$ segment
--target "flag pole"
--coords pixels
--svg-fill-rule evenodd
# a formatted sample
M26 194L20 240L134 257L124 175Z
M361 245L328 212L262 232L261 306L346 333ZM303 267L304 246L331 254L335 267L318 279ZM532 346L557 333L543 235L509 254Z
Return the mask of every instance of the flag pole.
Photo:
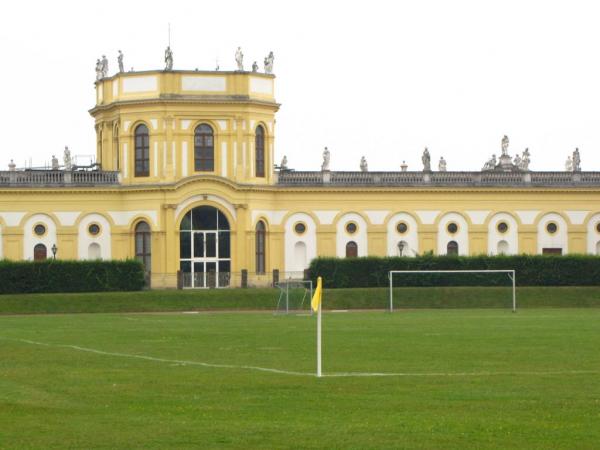
M317 321L317 377L322 377L322 363L321 342L321 333L322 329L321 324L321 301L318 306Z

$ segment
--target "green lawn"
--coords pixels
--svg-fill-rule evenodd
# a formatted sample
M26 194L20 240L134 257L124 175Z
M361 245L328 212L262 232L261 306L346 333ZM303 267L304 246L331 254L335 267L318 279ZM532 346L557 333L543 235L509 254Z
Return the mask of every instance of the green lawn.
M324 313L324 374L387 373L393 376L331 376L315 379L315 317L275 316L269 313L133 314L101 314L0 316L0 448L265 448L269 449L300 448L402 448L593 449L600 443L600 309L532 309L512 313L505 309L404 310L393 314L378 312ZM277 369L297 374L266 372L257 368Z
M132 292L70 293L0 295L0 314L73 313L181 311L194 310L275 310L279 293L276 288L264 289L161 290L151 290ZM511 287L410 287L394 289L394 303L396 308L511 308L512 292ZM517 287L517 308L562 307L600 307L600 286L580 287ZM384 309L389 307L389 290L385 288L354 288L350 289L325 289L324 307L328 309Z

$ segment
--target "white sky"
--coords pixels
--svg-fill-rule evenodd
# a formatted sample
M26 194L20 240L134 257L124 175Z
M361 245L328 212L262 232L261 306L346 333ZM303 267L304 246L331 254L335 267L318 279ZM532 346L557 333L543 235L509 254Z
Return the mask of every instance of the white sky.
M3 89L0 116L2 143L0 166L4 171L12 157L19 166L30 158L39 166L68 145L74 155L95 153L93 121L87 112L94 104L95 60L105 53L109 59L109 74L115 73L117 49L124 51L126 69L163 69L163 55L167 42L167 24L171 22L174 69L214 69L217 56L222 70L234 70L234 50L241 45L248 70L255 59L262 69L262 59L271 50L275 51L276 99L282 106L277 116L276 161L286 154L292 168L318 171L324 145L330 148L332 170L358 170L360 157L366 154L370 170L397 170L404 159L412 170L421 170L420 155L428 145L434 169L441 154L448 162L448 170L479 170L492 153L500 154L500 140L505 133L510 137L509 154L530 148L533 170L563 170L566 157L579 146L584 170L600 170L600 3L593 1L377 1L185 1L105 1L4 2L0 19L0 85Z

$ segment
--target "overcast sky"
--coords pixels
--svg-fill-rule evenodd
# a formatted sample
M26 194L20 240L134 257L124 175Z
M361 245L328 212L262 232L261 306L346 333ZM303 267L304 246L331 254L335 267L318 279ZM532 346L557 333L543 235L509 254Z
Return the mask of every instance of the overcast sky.
M175 69L214 70L217 58L222 71L235 69L234 50L241 45L248 69L256 59L262 68L263 57L271 50L275 53L276 99L282 105L277 117L276 160L286 155L292 168L318 171L324 145L330 148L332 170L358 170L360 157L366 155L370 170L397 170L404 159L412 170L421 170L420 156L425 145L430 149L433 169L442 154L448 162L448 170L479 170L492 153L499 154L502 135L509 135L511 156L529 146L532 170L563 170L566 157L579 146L583 170L600 170L600 5L594 1L370 1L161 1L105 1L97 2L37 1L4 3L0 23L0 82L3 89L0 122L3 143L0 166L4 171L12 157L20 167L30 158L39 166L68 145L75 155L95 154L93 122L87 111L94 106L95 60L105 53L109 59L109 74L115 73L117 50L124 51L126 69L162 69L169 21Z

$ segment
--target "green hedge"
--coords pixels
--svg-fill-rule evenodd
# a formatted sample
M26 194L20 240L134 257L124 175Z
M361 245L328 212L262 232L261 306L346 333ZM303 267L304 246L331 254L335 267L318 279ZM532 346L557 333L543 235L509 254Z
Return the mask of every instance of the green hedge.
M518 286L589 286L600 285L600 257L588 255L547 256L541 255L495 256L439 256L426 255L412 258L403 257L327 258L317 258L311 262L310 273L314 280L318 275L323 277L324 286L330 288L368 287L381 287L389 285L388 274L389 270L463 270L486 269L514 269L516 273L516 281ZM511 283L506 274L468 274L450 275L405 274L396 276L394 284L398 286L506 286Z
M82 261L50 260L37 262L23 261L0 261L0 294L19 293L85 292L112 291L131 291L143 289L145 283L143 265L137 260L113 261Z

